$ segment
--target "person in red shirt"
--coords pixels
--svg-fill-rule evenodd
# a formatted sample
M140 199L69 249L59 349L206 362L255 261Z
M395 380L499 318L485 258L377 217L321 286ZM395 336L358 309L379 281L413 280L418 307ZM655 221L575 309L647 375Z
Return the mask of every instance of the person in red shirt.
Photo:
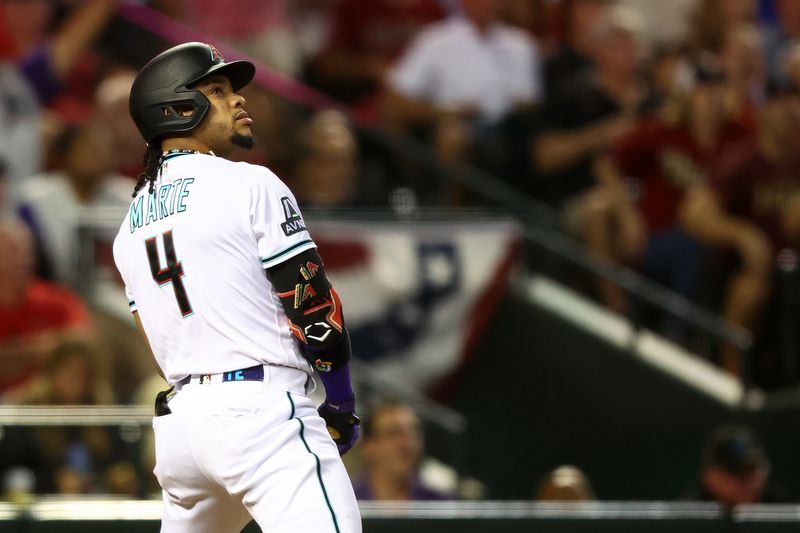
M760 319L770 296L770 283L777 254L788 248L796 248L800 243L800 90L791 86L776 89L761 111L759 118L758 148L743 165L729 173L719 173L705 186L692 191L687 199L684 219L689 229L720 248L735 248L743 265L739 275L732 280L730 295L739 294L738 301L729 301L728 317L753 329L761 329ZM723 352L723 365L737 372L740 365L739 354ZM770 363L759 356L754 370L763 371L769 367Z
M768 239L773 252L800 246L800 87L787 86L775 88L773 93L762 109L759 118L759 136L758 149L746 163L735 172L725 175L716 176L710 188L713 195L708 198L732 216L746 219L760 228Z
M706 246L728 246L733 248L741 259L741 267L727 287L721 312L724 317L733 323L752 328L752 312L763 303L763 295L769 283L759 233L752 226L738 225L737 230L726 233L726 240L720 241L702 230L696 219L709 220L709 213L694 210L687 199L705 188L716 176L731 173L741 165L754 148L754 132L745 124L728 117L724 103L725 80L715 63L703 61L697 65L693 87L682 106L674 110L674 122L662 117L642 123L616 146L615 161L618 169L634 183L639 192L638 204L649 233L642 266L645 273L687 297L697 298ZM723 347L722 363L730 372L739 373L739 355L732 347Z
M48 354L58 343L73 335L85 338L94 336L90 315L81 300L69 290L61 286L35 279L33 275L34 262L32 237L24 226L14 222L3 222L0 226L0 394L25 384L36 375Z

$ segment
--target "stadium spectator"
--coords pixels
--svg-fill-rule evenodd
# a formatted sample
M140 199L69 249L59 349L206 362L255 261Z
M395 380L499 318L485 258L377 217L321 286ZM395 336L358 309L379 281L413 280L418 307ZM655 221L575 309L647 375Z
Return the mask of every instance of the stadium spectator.
M109 427L75 426L11 427L0 443L0 467L11 468L27 467L36 475L36 492L66 494L107 493L135 496L139 491L139 483L133 463L124 457L127 451L116 429ZM55 405L62 406L99 405L111 402L111 393L100 369L102 365L93 345L83 342L72 341L57 345L50 354L41 375L23 392L12 398L17 403L28 405Z
M0 3L0 95L0 129L3 133L4 141L0 147L0 154L7 162L11 203L16 200L22 180L41 171L48 140L46 133L59 130L58 120L41 114L40 105L54 105L65 113L74 112L83 113L92 106L84 100L88 95L56 102L57 98L76 85L86 86L86 80L91 78L83 73L74 80L69 78L76 66L86 66L85 55L90 45L103 29L116 8L118 0L88 0L75 7L52 34L48 34L57 4L46 0L10 0Z
M123 212L129 207L132 188L131 180L113 172L114 156L111 136L96 123L70 127L62 133L58 146L60 170L29 178L21 190L19 210L21 216L30 227L43 251L46 263L40 271L53 273L54 280L76 286L82 274L78 270L78 256L83 246L95 244L81 241L79 234L80 227L104 210L108 212ZM108 247L116 232L116 228L102 235ZM110 260L109 247L105 254L105 260Z
M101 80L95 91L96 119L99 128L106 130L110 138L113 157L113 170L125 176L134 177L141 171L142 165L141 155L142 147L141 138L135 125L128 112L128 100L135 73L130 70L121 70L112 73Z
M343 0L335 4L329 38L318 57L312 59L307 72L311 82L335 97L356 107L363 118L373 120L377 118L377 98L383 86L387 72L406 47L409 42L421 29L443 17L444 13L436 0Z
M770 479L770 462L765 451L754 435L748 428L741 426L723 426L712 431L707 438L703 448L701 469L697 485L689 490L683 495L683 499L697 501L714 501L728 508L741 504L754 503L781 503L791 501L786 489Z
M590 482L587 476L577 467L570 465L565 465L555 469L547 474L540 482L535 495L535 499L539 501L568 501L572 502L583 501L591 501L596 499Z
M756 0L700 0L695 11L692 16L689 40L696 53L717 51L722 46L726 30L743 25L756 24L757 4Z
M567 231L586 243L590 253L596 257L630 263L637 259L643 246L643 230L640 218L630 201L620 178L608 170L607 155L612 144L633 128L636 117L645 110L645 89L639 76L638 19L629 9L615 8L606 12L591 31L593 54L597 68L574 76L569 86L548 100L542 109L540 131L531 144L531 155L536 175L535 181L521 186L560 210ZM601 280L598 289L602 300L612 309L622 311L626 306L625 296L617 286Z
M469 159L471 149L481 150L494 142L503 132L504 121L538 101L541 95L538 51L533 40L522 30L506 26L499 19L499 0L461 0L461 14L430 26L417 36L388 75L388 85L383 104L386 125L395 131L419 132L429 139L440 157L451 162ZM458 191L453 191L452 203L464 202Z
M555 54L548 58L544 64L543 75L546 99L556 98L564 88L568 88L574 76L585 76L587 71L593 67L593 52L596 46L594 39L595 30L600 22L605 17L610 4L610 0L564 0L559 3L564 27L562 31L563 39Z
M697 238L690 236L678 217L686 191L711 182L712 176L731 171L751 153L754 140L752 130L727 116L724 104L724 76L712 57L697 64L693 88L667 116L643 121L614 148L615 167L636 186L639 192L638 205L646 224L648 235L641 268L647 275L688 298L697 298L705 251ZM753 244L752 234L740 233L736 235L738 248L746 258ZM733 287L727 298L730 310L738 306L738 295ZM670 335L683 335L672 324Z
M3 136L3 142L0 146L0 157L5 161L7 182L6 186L7 194L0 210L12 210L18 194L18 190L25 178L36 173L42 168L43 152L42 136L40 132L41 122L40 108L31 85L13 64L0 59L0 130Z
M754 25L741 24L726 29L723 35L723 40L718 53L722 70L725 78L726 92L726 106L730 108L729 113L743 122L753 122L757 107L764 101L767 77L764 65L761 36Z
M415 125L432 125L443 116L457 116L474 119L476 126L487 126L495 124L518 107L534 103L540 98L538 56L534 42L521 31L505 26L498 19L498 1L461 0L462 14L428 27L412 42L406 52L393 67L388 78L389 89L386 101L386 111L389 122L404 127Z
M376 407L362 423L362 432L360 448L367 470L353 482L356 497L360 500L436 500L449 499L447 495L425 486L419 479L419 465L424 453L424 444L420 420L411 408L401 403L387 403Z
M738 251L740 267L731 280L728 291L729 302L723 306L724 316L735 323L745 326L755 333L761 331L764 307L768 300L776 255L781 249L800 246L800 92L794 87L774 87L774 92L762 109L759 118L758 150L740 166L725 174L717 174L708 185L697 187L688 194L682 220L689 231L711 245L724 249L733 249ZM729 347L722 351L722 363L729 370L737 374L741 373L741 354ZM756 370L763 374L763 361L756 361Z
M692 64L686 47L682 45L669 44L657 47L653 51L649 64L644 68L648 79L648 88L654 106L661 109L668 107L670 103L681 99L681 95L685 94L691 87L694 75Z
M36 279L33 273L33 245L31 235L24 225L14 222L2 222L0 226L0 395L27 383L37 374L51 350L64 339L73 336L80 338L93 337L93 330L90 316L80 299L66 288Z
M341 112L328 110L317 114L301 129L299 143L300 150L296 158L296 170L293 182L295 194L302 207L323 207L352 206L355 202L359 184L358 150L354 134L345 116Z

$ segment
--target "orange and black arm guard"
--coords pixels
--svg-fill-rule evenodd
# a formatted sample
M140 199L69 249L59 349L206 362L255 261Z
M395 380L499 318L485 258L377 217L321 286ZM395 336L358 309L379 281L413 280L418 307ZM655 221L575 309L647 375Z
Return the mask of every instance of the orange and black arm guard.
M349 362L351 351L349 338L344 323L340 298L325 274L323 263L316 249L311 249L300 253L267 271L268 276L278 295L288 318L291 332L301 345L305 356L319 372L330 372L344 366Z

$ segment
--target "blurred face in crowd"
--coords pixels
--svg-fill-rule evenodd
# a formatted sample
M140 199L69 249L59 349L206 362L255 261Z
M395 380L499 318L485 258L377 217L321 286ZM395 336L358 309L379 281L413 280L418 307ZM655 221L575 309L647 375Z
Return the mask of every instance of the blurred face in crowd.
M734 83L755 83L764 77L764 68L761 38L757 29L749 25L729 29L725 35L720 55L721 64L727 78Z
M739 504L756 503L761 500L766 485L769 469L765 466L758 466L744 473L736 474L715 466L707 466L702 473L702 483L717 503L727 506L734 506Z
M33 240L26 227L12 222L0 225L0 306L11 306L16 305L23 299L27 289L33 279L34 261L34 253Z
M598 39L598 46L596 50L595 58L599 69L613 74L620 77L628 77L634 75L638 71L639 45L636 34L623 28L617 28L609 29L603 36Z
M461 0L461 7L465 15L474 22L479 25L487 25L493 23L499 15L501 5L499 0Z
M358 178L356 141L344 119L334 112L326 112L312 121L305 140L308 155L301 160L298 173L300 195L311 205L320 206L333 206L345 204L353 199Z
M662 55L658 58L652 66L653 85L657 93L665 97L674 96L685 93L691 85L692 81L692 69L688 58L681 52L676 50Z
M364 441L362 450L365 459L370 468L374 473L397 479L408 480L414 477L423 452L423 439L419 420L415 413L408 407L403 405L388 405L376 411L372 416L372 432Z
M74 184L80 188L93 186L102 180L113 168L113 149L112 140L109 135L104 135L104 129L93 126L83 126L78 129L67 143L63 156L64 160L64 169Z
M56 366L52 368L50 377L53 395L53 400L65 405L76 405L88 403L90 398L90 393L92 369L90 367L90 359L88 355L79 351L76 346L70 353L63 355Z
M143 141L128 111L129 94L136 73L126 71L111 76L105 79L99 84L95 94L99 122L111 135L116 155L124 157L123 154L132 153L137 155L141 152Z
M608 2L603 0L574 0L570 5L567 15L568 19L570 39L579 41L584 40L594 32L597 25L604 17L608 9Z

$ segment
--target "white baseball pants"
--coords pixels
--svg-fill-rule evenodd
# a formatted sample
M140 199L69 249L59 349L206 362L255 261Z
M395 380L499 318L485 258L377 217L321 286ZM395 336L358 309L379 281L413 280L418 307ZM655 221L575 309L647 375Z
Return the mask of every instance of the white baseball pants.
M238 533L253 517L265 533L361 533L361 524L359 511L350 480L324 423L306 392L306 374L298 370L265 365L264 381L221 381L221 375L213 375L202 382L196 378L182 387L169 402L170 414L154 418L156 449L155 474L163 490L164 510L161 533Z

